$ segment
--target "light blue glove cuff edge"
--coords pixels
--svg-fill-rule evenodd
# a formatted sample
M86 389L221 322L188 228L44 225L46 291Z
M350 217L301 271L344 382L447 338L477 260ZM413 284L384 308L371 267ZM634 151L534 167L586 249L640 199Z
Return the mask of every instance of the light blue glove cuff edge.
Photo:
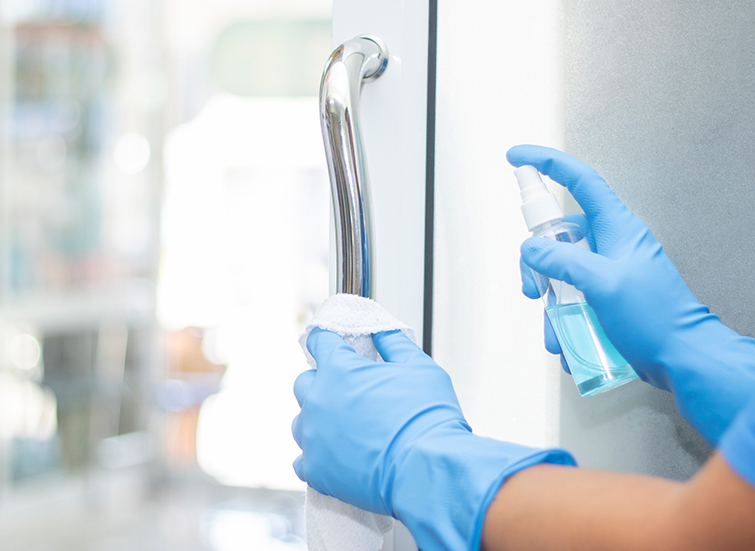
M487 510L500 489L507 479L520 471L529 467L544 463L559 465L576 467L577 463L571 454L567 450L560 448L553 448L543 450L539 453L527 457L507 467L491 485L483 500L477 519L472 541L471 551L478 551L481 545L482 531Z
M541 463L572 465L577 464L569 452L560 448L540 449L480 436L467 431L438 429L431 437L422 439L408 449L391 483L391 514L406 524L422 551L475 551L479 549L485 513L506 478L525 468ZM430 492L434 497L428 499Z
M720 439L739 412L746 406L755 389L755 339L740 335L722 323L714 315L705 322L687 331L680 337L670 341L658 360L666 369L677 409L684 419L705 437L710 445L714 447L719 444ZM705 407L708 402L705 398L710 392L710 372L717 372L718 392L723 399L719 401L723 407L715 408ZM721 343L715 353L699 345L713 339ZM702 333L706 338L697 337Z

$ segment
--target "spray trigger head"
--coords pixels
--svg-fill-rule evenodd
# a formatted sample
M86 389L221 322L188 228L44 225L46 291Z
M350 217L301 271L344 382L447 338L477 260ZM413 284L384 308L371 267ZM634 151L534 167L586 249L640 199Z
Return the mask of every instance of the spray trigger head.
M548 222L563 219L563 213L555 196L549 192L538 170L533 166L525 165L513 170L520 189L522 201L521 207L527 226L530 231L534 228Z
M549 192L543 181L539 172L534 166L525 165L513 170L519 186L523 202L527 201L538 194L547 194Z

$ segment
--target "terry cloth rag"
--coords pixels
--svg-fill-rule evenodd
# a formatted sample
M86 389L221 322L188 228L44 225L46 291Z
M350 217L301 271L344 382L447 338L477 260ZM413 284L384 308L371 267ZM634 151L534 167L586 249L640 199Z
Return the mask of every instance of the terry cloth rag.
M364 511L329 496L323 495L308 486L305 510L308 551L379 551L383 545L384 535L393 528L394 522L391 517ZM339 294L330 297L321 305L298 340L310 366L316 369L316 363L306 347L306 341L312 329L317 327L337 333L360 355L374 361L379 361L379 356L372 339L372 334L385 331L400 330L416 343L414 331L399 321L373 300L353 295Z

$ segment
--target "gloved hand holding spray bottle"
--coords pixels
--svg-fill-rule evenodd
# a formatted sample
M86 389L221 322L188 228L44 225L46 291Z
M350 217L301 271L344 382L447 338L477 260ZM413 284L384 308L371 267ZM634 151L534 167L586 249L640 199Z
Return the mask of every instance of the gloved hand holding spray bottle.
M558 341L566 363L582 396L591 396L617 387L637 378L637 374L611 343L601 327L593 310L586 301L584 295L572 285L532 271L533 279L544 302L547 315ZM521 207L528 229L536 236L569 243L590 250L589 244L580 225L564 222L564 216L555 196L549 192L535 167L526 165L514 170L520 189L523 203Z

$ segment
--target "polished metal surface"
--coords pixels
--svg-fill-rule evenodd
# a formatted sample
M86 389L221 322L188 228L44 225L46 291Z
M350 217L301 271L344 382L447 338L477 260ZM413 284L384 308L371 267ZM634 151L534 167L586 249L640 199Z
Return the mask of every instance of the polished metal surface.
M321 124L331 184L335 221L337 260L337 292L371 297L374 292L373 225L370 186L360 127L359 102L362 84L378 78L384 71L388 62L388 52L381 40L372 36L361 36L344 43L334 50L327 63L322 77L320 93Z

